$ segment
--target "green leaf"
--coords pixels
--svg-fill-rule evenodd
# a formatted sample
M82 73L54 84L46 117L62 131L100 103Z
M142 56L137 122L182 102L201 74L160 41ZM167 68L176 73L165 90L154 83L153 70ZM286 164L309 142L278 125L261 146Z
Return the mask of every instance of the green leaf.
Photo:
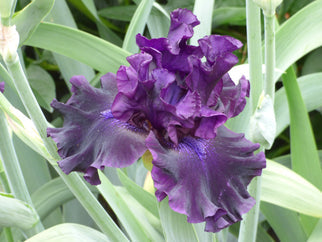
M134 53L138 52L138 46L136 45L135 36L139 33L143 33L146 24L153 4L154 0L142 0L138 6L132 18L129 26L126 33L123 44L123 49L124 49L132 53Z
M259 224L258 226L256 238L256 242L274 242L273 238L269 235L267 231Z
M37 223L39 219L37 214L34 209L33 210L31 206L24 202L7 195L8 194L0 193L0 227L17 227L26 230L31 228Z
M175 10L173 9L182 8L193 9L194 4L194 0L169 0L168 2L167 0L166 8L169 12Z
M275 161L289 168L291 168L291 157L288 153L288 155L285 155L277 157L274 158ZM320 160L320 164L322 164L322 150L318 150L318 152Z
M91 20L96 23L100 36L104 38L108 41L119 46L123 43L119 36L112 31L112 30L107 27L99 17L94 3L93 0L80 0L82 1L76 0L69 0L70 4L71 3L77 8L86 16Z
M192 224L187 222L187 218L185 215L174 212L169 206L168 203L168 198L165 198L164 200L159 203L159 210L162 227L167 241L185 242L188 241L198 241L197 233L194 229Z
M72 223L81 224L90 227L96 228L95 222L94 222L92 218L88 216L88 214L84 208L77 199L74 199L62 205L62 210L64 221L64 222L68 223Z
M37 242L50 241L69 242L73 241L82 242L106 242L111 241L105 235L98 231L89 227L78 224L64 223L65 224L60 224L50 228L26 240L26 242Z
M131 195L144 207L155 216L159 219L159 214L157 206L157 202L155 196L146 191L141 187L138 185L127 176L119 169L117 169L117 171L119 178L121 182L126 188Z
M32 194L37 190L44 184L50 181L51 178L49 169L48 168L48 164L45 159L38 154L32 150L15 135L14 134L13 140L15 148L23 175L30 194ZM44 227L49 227L62 222L62 215L59 207L55 210L51 210L50 216L47 217L46 220L42 220ZM50 197L44 202L47 203L52 198ZM38 212L36 208L37 214Z
M318 108L322 106L322 100L321 96L322 90L322 83L321 81L322 77L322 73L313 73L315 74L306 75L298 78L298 83L307 111L311 111ZM278 136L290 123L290 118L289 109L285 92L285 88L283 87L276 92L275 98L275 102L274 106L277 125L277 129L276 136Z
M136 5L124 5L126 6L121 5L119 6L111 6L98 11L98 14L103 17L110 19L123 21L127 21L129 22L134 14L137 7Z
M191 45L198 45L198 40L202 38L207 35L210 35L211 33L212 21L212 17L214 5L215 0L202 1L204 0L196 0L194 6L193 12L197 17L200 22L200 24L195 27L194 30L194 34L190 40Z
M318 0L314 1L302 9L293 16L288 20L277 30L276 35L276 68L284 71L292 64L309 52L318 47L322 45L322 0ZM275 80L279 79L280 75L275 75Z
M311 234L308 240L306 241L309 242L320 242L322 237L322 221L320 218L320 220L317 224L315 228Z
M54 81L50 74L48 74L45 70L40 67L36 65L30 65L26 70L29 82L35 96L40 106L41 106L47 110L48 111L52 113L53 109L50 105L50 104L55 97L56 93Z
M16 15L12 20L12 24L15 25L20 36L20 45L24 44L24 43L33 33L37 27L40 23L50 11L54 3L54 0L34 0Z
M96 9L95 4L93 0L81 0L81 1L86 7L91 14L98 20L99 20L99 19Z
M85 76L87 80L91 80L95 74L92 68L84 64L77 61L56 53L52 53L56 61L58 66L67 86L71 89L71 84L69 81L73 75L81 75ZM54 5L51 12L46 18L46 20L54 23L64 25L73 28L78 29L76 24L65 0L61 0L59 1L55 1Z
M272 227L274 231L277 235L280 241L291 242L302 242L307 240L307 237L302 227L297 213L265 202L261 202L261 210L265 216L267 220Z
M148 241L153 239L149 238L146 232L132 212L125 201L122 198L111 182L108 179L100 170L99 175L102 184L97 186L98 189L111 207L117 216L130 237L132 241Z
M136 217L141 225L145 230L151 239L151 241L158 241L163 242L164 238L162 234L163 233L161 225L160 220L154 216L145 209L137 200L132 197L128 191L123 187L115 187L118 192L122 198L127 204L130 210L133 211L134 216Z
M314 137L309 119L305 105L302 98L300 89L297 82L293 67L290 67L287 71L283 76L283 82L287 97L290 111L290 121L291 149L292 167L294 171L301 175L313 184L322 190L322 177L321 168Z
M96 23L99 34L100 37L109 42L118 46L121 46L123 42L121 38L108 27L103 23L104 22L100 20L98 21L97 19Z
M197 223L191 225L193 226L195 232L198 239L198 241L203 242L211 242L216 241L215 239L215 235L214 233L206 232L204 231L205 227L205 222L201 223Z
M58 178L53 179L46 183L36 191L32 195L32 200L37 211L41 219L43 219L55 209L67 202L75 198L66 185L62 179L58 177ZM97 191L96 187L90 186L91 191L93 192Z
M67 56L86 64L103 73L110 72L116 72L121 65L127 64L126 57L130 55L128 52L110 43L99 38L84 32L63 26L49 23L41 23L31 38L25 44L45 49Z
M45 159L31 149L24 143L14 134L12 138L13 140L14 146L17 154L21 169L22 170L29 193L33 193L35 191L40 187L51 179L50 173ZM34 175L37 174L37 176Z
M168 33L170 25L170 16L162 6L155 2L154 1L153 7L150 13L147 24L149 31L150 34L152 38L157 38L166 37Z
M86 1L80 0L68 0L69 4L71 4L77 9L85 16L91 20L94 21L96 20L96 15L95 17L91 11L95 10L89 6L91 6L91 3L90 3L86 6L87 5L83 3L87 1L91 2L90 1L92 0L84 0ZM90 10L89 8L88 10L88 6L92 9Z
M321 191L304 178L288 168L276 162L267 159L267 168L263 170L262 179L262 187L261 200L266 202L280 206L301 213L315 217L322 217L322 195Z
M313 73L318 72L322 72L322 67L320 63L320 61L322 58L322 48L318 48L308 55L304 63L302 70L302 75L312 74Z
M222 25L232 25L245 26L246 24L246 11L244 7L220 7L222 8L218 8L213 11L213 25L214 27Z
M291 147L291 153L292 169L320 189L322 189L322 175L320 163L316 145L312 129L305 105L302 98L293 67L290 67L282 77L290 110L290 125ZM317 221L314 219L307 217L302 217L302 223L307 234L311 233Z
M244 2L246 1L240 0L216 0L216 7L218 7L233 6L244 7L246 3Z

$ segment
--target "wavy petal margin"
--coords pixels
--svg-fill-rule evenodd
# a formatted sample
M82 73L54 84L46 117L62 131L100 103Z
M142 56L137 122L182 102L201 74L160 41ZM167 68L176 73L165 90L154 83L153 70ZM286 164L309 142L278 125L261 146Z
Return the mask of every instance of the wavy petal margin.
M51 136L57 144L58 150L62 160L57 163L67 175L72 171L79 171L85 173L84 178L94 186L100 183L98 176L97 169L102 169L106 166L115 167L123 167L128 166L134 162L143 155L146 149L145 142L146 132L114 118L109 109L115 94L104 89L109 87L108 83L116 77L109 74L102 79L102 89L92 88L84 77L80 76L73 77L71 81L73 94L66 104L61 103L55 100L52 103L52 107L62 113L64 117L64 126L61 128L47 128L48 136ZM109 90L115 90L112 85Z
M159 201L163 200L167 195L169 198L169 206L175 211L187 215L188 222L193 223L206 222L205 230L209 232L217 232L226 227L241 220L243 214L247 213L255 204L254 200L247 191L247 186L254 177L261 175L261 171L265 166L265 157L263 152L256 154L252 153L259 148L259 145L246 140L242 134L237 134L222 126L218 129L216 138L209 140L187 137L176 147L168 147L165 145L161 145L152 132L149 135L146 141L147 146L153 157L153 162L152 177L154 181L156 189L156 196Z

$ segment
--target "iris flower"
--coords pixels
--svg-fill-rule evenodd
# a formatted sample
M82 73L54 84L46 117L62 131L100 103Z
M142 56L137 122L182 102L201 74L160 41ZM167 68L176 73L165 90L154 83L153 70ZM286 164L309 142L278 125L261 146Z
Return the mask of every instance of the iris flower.
M188 45L187 40L193 36L193 27L200 23L188 9L177 9L171 13L171 25L167 38L148 39L138 34L136 40L141 52L128 57L129 66L121 66L116 74L108 73L101 78L101 89L93 88L83 76L76 76L71 79L73 94L66 104L54 100L51 105L64 115L64 124L62 128L48 128L48 135L52 137L57 144L62 160L57 163L66 174L75 171L83 172L86 180L93 185L100 184L97 170L106 167L126 167L138 160L147 150L152 154L153 160L152 177L156 190L155 194L158 202L168 196L170 207L175 211L186 215L190 223L206 222L205 231L216 232L242 219L242 215L250 210L255 202L246 189L252 178L260 175L265 165L264 153L253 154L260 146L245 139L243 134L237 134L225 127L224 123L230 118L234 117L242 111L246 103L245 97L249 95L249 82L243 77L236 86L227 72L238 62L238 58L231 53L241 47L241 42L231 37L215 35L207 36L199 40L199 46Z
M4 85L5 87L4 82L0 82L0 92L3 92L4 90Z

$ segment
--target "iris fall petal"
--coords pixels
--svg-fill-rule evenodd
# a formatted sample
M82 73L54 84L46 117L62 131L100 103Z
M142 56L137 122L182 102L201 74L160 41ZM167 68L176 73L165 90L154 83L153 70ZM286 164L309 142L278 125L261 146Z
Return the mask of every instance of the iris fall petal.
M103 89L98 89L91 87L84 77L78 76L71 80L73 87L72 86L73 95L66 104L60 103L54 99L52 106L64 115L64 126L61 128L47 128L48 135L52 137L57 144L59 153L62 158L58 163L62 170L67 174L73 171L80 171L86 174L83 176L92 184L100 184L97 174L97 169L102 169L106 166L115 167L124 167L129 165L136 161L146 150L144 143L146 134L141 130L131 125L118 120L114 118L109 109L115 94ZM113 76L103 77L102 86L107 86L106 82L110 81Z
M157 199L160 201L167 196L169 197L169 205L175 211L181 213L186 214L188 218L188 222L196 223L206 221L206 231L212 232L216 232L232 224L241 220L242 214L246 213L251 209L255 202L253 198L248 193L246 188L252 178L261 174L261 170L265 167L265 158L263 153L254 155L254 151L260 146L245 139L243 135L235 133L222 126L218 129L216 138L207 140L189 136L185 137L177 147L170 147L166 144L161 144L152 132L146 140L149 149L153 156L153 162L152 177L155 183Z

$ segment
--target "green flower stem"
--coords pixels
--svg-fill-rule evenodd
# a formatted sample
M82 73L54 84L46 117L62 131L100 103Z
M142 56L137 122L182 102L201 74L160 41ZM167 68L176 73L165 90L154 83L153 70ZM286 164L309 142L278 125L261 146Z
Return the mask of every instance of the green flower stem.
M125 236L93 195L84 182L80 178L76 172L66 176L57 165L52 165L62 178L66 184L96 223L103 232L108 235L111 241L128 241ZM6 66L14 81L17 91L31 119L35 125L48 151L53 158L53 159L57 161L61 159L58 154L56 146L52 139L48 138L46 130L47 128L47 122L33 94L20 63L19 58L16 58L16 60L12 62L6 62Z
M89 189L85 184L78 174L74 172L67 175L56 165L52 167L54 167L57 172L64 181L71 191L86 210L92 218L104 233L108 236L111 241L121 242L124 241L129 241L126 237L116 225L111 218L103 208Z
M4 169L9 183L10 189L16 198L26 202L32 206L32 201L22 173L18 159L16 154L14 148L5 117L4 113L0 110L0 131L1 135L0 144L0 148L2 159ZM34 235L44 230L44 229L40 221L33 228L26 232L28 236Z
M266 69L265 78L265 84L264 91L265 89L265 94L268 94L272 99L274 102L275 86L274 78L275 62L275 24L274 19L275 21L275 15L264 15L265 33L265 65Z
M248 57L251 88L251 103L253 112L255 111L258 103L259 98L263 89L262 61L261 48L261 29L260 8L251 0L246 0L247 29ZM261 177L257 177L253 179L248 188L249 193L255 198L256 202L255 206L245 215L241 223L238 240L240 242L254 242L256 239L258 221L259 213L260 202L261 184Z
M18 56L15 61L11 62L5 62L8 70L14 81L15 86L18 93L29 115L35 126L47 149L52 156L58 160L59 158L56 150L55 145L53 140L47 137L47 131L46 133L47 126L47 122L41 110L31 89L24 73Z
M11 192L8 181L7 177L4 171L2 171L4 170L0 171L0 183L2 187L6 193L11 193ZM2 170L1 166L2 168L2 162L0 159L0 167ZM0 153L1 155L1 151Z
M255 177L250 184L248 188L249 193L255 198L256 202L255 206L245 215L241 223L240 229L239 232L238 242L255 242L256 240L257 231L259 214L260 208L260 204L261 182L262 178L260 175L259 177Z
M252 107L253 113L257 106L259 98L262 92L263 88L262 60L261 22L260 12L260 8L251 0L246 0L247 28L247 47L248 55L249 71L251 87L251 97Z
M7 242L14 242L13 236L12 233L11 228L3 228L3 229L6 239Z
M7 177L5 173L2 169L2 162L0 159L0 179L1 185L6 193L11 193L11 192L8 181ZM3 227L3 231L5 235L6 239L7 242L14 242L12 233L11 228L9 228L5 227L4 229ZM1 113L1 109L0 111Z

